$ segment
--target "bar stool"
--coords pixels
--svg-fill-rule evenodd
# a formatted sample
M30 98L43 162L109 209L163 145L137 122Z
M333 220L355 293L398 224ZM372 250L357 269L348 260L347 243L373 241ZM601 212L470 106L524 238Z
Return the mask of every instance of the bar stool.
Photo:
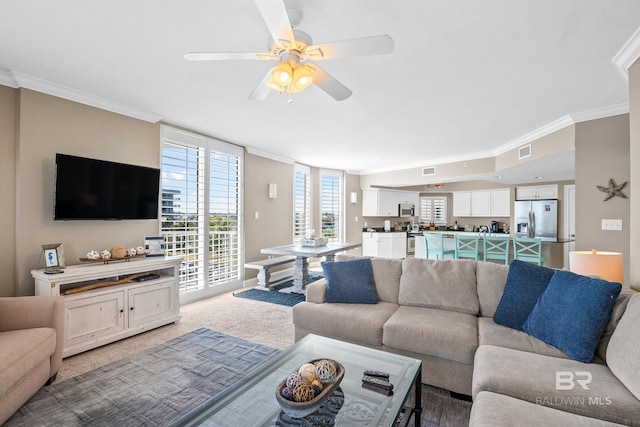
M507 265L509 262L509 247L510 239L508 235L503 236L484 236L483 241L484 257L484 261L493 260L498 260Z
M450 255L455 258L455 249L444 249L444 238L443 234L439 233L424 233L426 248L426 258L429 259L429 254L434 254L437 259L444 259L446 255Z
M455 259L467 258L471 258L477 261L479 260L479 254L478 250L479 236L477 235L465 235L455 234Z
M539 265L546 266L546 260L541 254L542 242L541 238L518 237L514 236L513 240L514 250L514 259Z

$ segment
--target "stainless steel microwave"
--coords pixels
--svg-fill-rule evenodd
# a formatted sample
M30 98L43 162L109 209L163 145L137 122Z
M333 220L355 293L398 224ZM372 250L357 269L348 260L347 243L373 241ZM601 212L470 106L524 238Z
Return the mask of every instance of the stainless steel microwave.
M399 204L398 217L410 217L415 216L414 213L414 205L412 204Z

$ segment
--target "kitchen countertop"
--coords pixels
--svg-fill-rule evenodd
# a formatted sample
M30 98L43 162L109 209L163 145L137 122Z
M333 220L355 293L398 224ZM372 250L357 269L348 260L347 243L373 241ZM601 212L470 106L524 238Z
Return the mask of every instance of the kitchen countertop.
M486 235L489 236L504 236L506 235L512 238L514 237L505 233L484 233L476 232L454 231L425 231L425 233L436 233L445 235L446 236L452 237L456 234L463 235L477 235L481 238ZM575 242L575 238L558 238L554 241L549 241L547 240L542 242L543 244L558 243L562 244L567 243Z

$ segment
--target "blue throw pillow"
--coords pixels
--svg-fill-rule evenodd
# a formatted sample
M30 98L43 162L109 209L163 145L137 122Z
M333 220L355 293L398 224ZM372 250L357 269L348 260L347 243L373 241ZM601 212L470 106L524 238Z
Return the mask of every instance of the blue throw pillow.
M524 331L537 338L560 349L573 359L578 361L587 363L591 361L600 336L609 320L611 312L622 287L620 283L580 275L566 271L556 271L547 288L540 298L524 325Z
M375 304L379 301L376 292L371 260L367 258L336 262L322 262L321 264L327 284L326 302L333 303L346 303Z
M493 318L494 322L501 324L508 327L522 331L524 322L526 321L537 302L540 296L545 290L554 273L553 269L543 267L517 260L513 260L510 265L504 291Z

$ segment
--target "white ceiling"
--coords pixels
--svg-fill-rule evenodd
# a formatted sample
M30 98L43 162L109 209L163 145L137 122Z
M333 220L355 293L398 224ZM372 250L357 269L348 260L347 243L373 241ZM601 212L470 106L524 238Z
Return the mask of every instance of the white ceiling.
M612 60L640 26L640 1L565 0L441 0L417 1L347 0L299 1L289 4L304 12L299 28L312 36L315 44L387 33L396 41L393 54L323 61L321 67L352 90L353 96L338 103L315 86L294 96L290 105L286 96L273 92L263 101L249 101L247 97L274 62L267 61L228 61L192 62L184 60L183 53L197 51L266 51L269 34L253 0L93 0L0 0L0 69L23 87L60 86L73 90L78 98L94 96L146 116L234 143L310 165L370 173L497 155L526 136L564 117L585 116L594 111L623 112L628 108L628 84L624 73ZM544 175L545 161L525 174ZM571 163L564 172L573 173L572 159L561 158L559 164Z

